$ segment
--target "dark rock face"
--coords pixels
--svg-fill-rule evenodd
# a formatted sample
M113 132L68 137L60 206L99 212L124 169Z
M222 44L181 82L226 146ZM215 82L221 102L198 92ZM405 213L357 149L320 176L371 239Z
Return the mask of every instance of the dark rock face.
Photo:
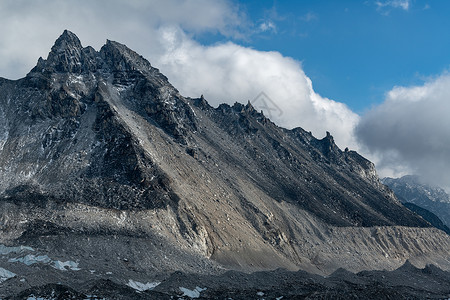
M409 175L399 178L385 178L381 181L391 188L402 202L406 203L408 202L430 211L440 218L444 224L448 227L450 226L450 196L441 188L424 183L416 176Z
M233 269L249 272L280 268L301 269L320 274L328 274L342 267L355 271L378 269L395 269L408 258L420 267L432 263L449 270L450 238L416 214L403 207L391 191L379 181L373 164L354 151L339 149L330 134L319 140L301 128L289 130L278 127L248 103L211 107L203 97L197 99L185 98L145 59L124 45L109 40L99 51L83 46L73 33L65 31L57 41L46 59L40 59L37 65L25 78L15 81L0 79L0 267L8 277L0 288L0 297L38 292L34 287L41 286L46 296L58 281L69 288L60 292L75 297L89 296L90 291L117 289L124 292L123 299L128 299L130 282L150 282L164 279L173 271L209 275ZM232 295L254 293L253 287L247 290L241 286L226 292ZM211 297L215 297L223 290L211 288ZM79 287L94 281L98 284L84 289ZM306 287L314 296L316 284ZM167 292L154 290L160 297Z

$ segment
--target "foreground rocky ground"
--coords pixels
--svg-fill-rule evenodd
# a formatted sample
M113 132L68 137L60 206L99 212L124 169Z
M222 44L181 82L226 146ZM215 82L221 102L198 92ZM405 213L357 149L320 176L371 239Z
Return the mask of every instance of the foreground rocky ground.
M423 269L418 269L408 262L395 271L364 271L356 274L340 269L329 276L325 277L309 274L303 271L291 272L281 269L268 272L258 272L249 274L233 271L214 276L199 275L176 272L160 281L143 283L131 281L126 285L118 283L110 279L99 279L86 283L81 287L75 289L66 285L56 284L49 284L24 290L14 295L8 295L3 299L188 299L192 298L205 299L447 299L450 295L450 273L441 270L433 266L428 266Z

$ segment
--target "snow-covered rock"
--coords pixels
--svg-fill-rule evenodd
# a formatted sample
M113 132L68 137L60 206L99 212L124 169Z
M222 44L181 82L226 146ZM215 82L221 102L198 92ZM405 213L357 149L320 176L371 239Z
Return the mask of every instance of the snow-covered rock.
M183 287L179 287L179 288L183 293L182 297L183 296L186 296L190 298L199 298L201 292L206 290L208 288L201 288L197 286L195 289L191 290Z
M128 283L126 284L132 288L136 289L138 291L142 291L151 290L153 289L161 283L159 282L151 282L143 283L130 279Z
M16 276L16 274L10 271L0 267L0 283L1 283L7 280Z

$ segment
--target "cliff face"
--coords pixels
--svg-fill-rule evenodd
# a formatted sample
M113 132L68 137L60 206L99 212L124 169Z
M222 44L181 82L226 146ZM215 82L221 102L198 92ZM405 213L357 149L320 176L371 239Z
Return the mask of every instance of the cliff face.
M329 134L320 140L300 128L289 130L278 127L248 104L222 105L213 109L203 97L196 99L184 98L155 67L124 45L109 40L98 52L89 47L84 48L73 33L65 31L55 44L46 60L40 58L36 67L24 78L16 81L0 80L0 242L12 244L28 244L54 255L67 256L77 255L86 269L91 264L104 269L106 264L132 272L164 272L180 269L193 272L214 272L223 267L253 270L282 267L328 273L342 266L352 270L394 268L409 258L418 265L433 262L444 268L449 268L449 238L400 204L391 191L379 182L373 164L353 151L340 151ZM121 260L107 263L98 254L98 248L112 257L132 256L124 267Z

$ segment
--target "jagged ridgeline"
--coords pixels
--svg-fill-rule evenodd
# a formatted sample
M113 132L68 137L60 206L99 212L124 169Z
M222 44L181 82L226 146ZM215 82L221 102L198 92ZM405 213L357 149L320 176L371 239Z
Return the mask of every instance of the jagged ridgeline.
M73 33L65 31L55 44L46 60L40 59L36 67L22 80L2 83L2 110L7 120L7 138L2 143L2 187L6 197L16 202L43 201L47 198L118 209L135 209L160 208L169 205L176 207L181 196L174 192L172 185L177 185L183 180L169 175L188 161L210 174L212 165L225 170L214 175L221 185L233 186L238 179L242 178L255 188L279 202L287 201L303 208L332 224L341 225L388 225L427 226L427 224L401 207L389 192L378 181L373 164L352 151L342 153L329 134L321 141L299 128L291 131L279 128L253 109L251 105L222 105L215 109L209 106L204 99L184 99L158 70L152 67L148 61L123 45L109 40L98 53L91 47L83 48L79 40ZM194 157L195 162L189 157L164 156L163 146L183 151L180 155ZM160 135L168 145L150 146L154 134ZM196 189L208 188L208 182L199 178L194 184ZM251 203L238 188L233 192L241 198L240 202L247 205ZM159 158L173 164L169 171L159 162ZM189 176L202 177L196 171Z
M80 236L92 234L134 236L145 238L160 236L162 250L167 245L186 253L192 253L229 268L254 269L285 267L292 269L300 268L326 273L343 266L353 270L377 268L392 268L399 265L407 258L417 257L417 263L442 262L450 249L448 237L417 215L401 205L392 192L379 181L373 164L354 151L339 150L330 134L320 140L301 128L289 130L279 127L253 108L250 103L211 107L203 97L197 99L185 98L169 83L168 79L141 56L120 43L109 41L98 51L83 46L73 33L64 30L46 59L40 58L37 64L25 78L14 81L0 80L0 187L2 231L1 240L6 241L43 236L67 237L74 233ZM183 262L173 262L172 269L182 268ZM191 267L192 271L201 271L200 267Z

